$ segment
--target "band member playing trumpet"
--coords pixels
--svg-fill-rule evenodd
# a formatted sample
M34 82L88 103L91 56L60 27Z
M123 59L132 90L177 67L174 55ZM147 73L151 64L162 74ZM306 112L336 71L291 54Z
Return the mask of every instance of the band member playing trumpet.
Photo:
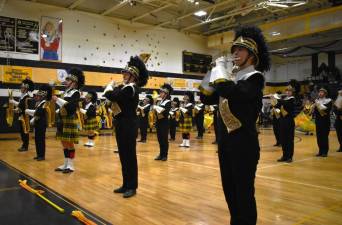
M151 108L151 104L153 104L153 99L151 95L147 95L144 99L143 101L143 105L142 106L138 105L138 108L137 108L139 116L139 123L141 138L138 142L146 143L147 138L148 120L149 113Z
M171 102L170 97L173 90L173 89L170 84L166 84L162 85L159 91L160 92L159 97L160 95L161 101L157 104L159 105L154 105L154 110L157 116L156 126L157 132L157 136L159 144L160 149L160 153L159 154L155 159L156 160L166 161L168 156L168 151L169 147L168 138L169 129L168 118L171 107Z
M202 103L210 105L213 104L219 104L218 126L218 152L222 184L226 200L230 211L231 219L231 224L244 224L255 225L257 220L257 212L256 203L254 195L255 190L254 185L255 175L259 158L260 148L256 126L256 122L262 106L263 91L265 79L262 73L270 69L270 59L267 46L263 35L259 28L253 26L249 27L240 27L235 32L235 37L231 48L232 60L225 57L216 60L216 67L211 70L205 77L200 85Z
M173 141L174 141L176 137L176 128L178 124L180 116L179 107L179 100L176 96L172 101L171 104L171 108L169 114L169 122L170 140Z
M280 162L284 162L291 163L292 161L294 150L294 130L295 132L294 111L295 105L294 101L295 99L293 95L294 90L290 85L286 90L286 94L287 96L283 99L277 99L278 103L277 105L280 109L280 140L282 148L283 154L281 158L276 161Z
M314 112L316 127L316 132L317 142L319 149L319 153L315 155L318 157L327 157L329 149L329 141L328 137L330 132L330 113L332 106L332 101L330 98L326 98L327 94L327 90L324 88L320 88L319 91L318 95L318 99L315 100L314 108Z
M107 86L104 91L104 96L112 102L112 109L115 120L114 122L116 139L122 168L123 183L120 187L114 190L114 193L123 193L123 198L128 198L134 196L138 187L138 169L136 153L136 139L138 127L138 120L136 112L139 100L138 88L146 85L148 78L148 72L143 61L137 56L131 57L125 69L121 71L123 78L123 84L118 86L114 86L113 82L108 85Z
M75 152L75 148L74 144L77 144L79 140L78 119L76 111L78 107L80 99L80 93L79 89L81 89L85 82L83 71L77 68L73 68L68 71L68 74L64 82L66 90L60 98L54 95L52 96L52 100L59 106L59 110L57 110L57 127L56 138L61 141L63 147L64 155L64 164L55 169L56 172L70 173L75 170L74 165Z
M192 129L192 118L193 110L194 96L192 92L188 91L189 92L185 92L183 99L184 104L183 105L180 109L181 114L179 124L180 132L182 132L182 136L183 142L178 146L188 148L190 147L190 133Z
M88 142L87 142L83 145L89 147L93 147L95 146L94 142L95 136L95 132L98 128L98 123L96 117L96 109L97 93L93 91L89 91L85 97L85 104L86 102L85 109L81 108L80 111L84 116L84 123L83 130L87 131L88 138Z
M34 110L28 109L25 110L25 113L33 117L30 122L34 127L35 136L36 154L35 160L40 161L45 160L46 138L46 129L49 125L51 121L51 112L49 107L52 94L52 88L48 85L42 85L39 89L34 95L34 98L36 102L36 106Z
M26 115L25 112L26 109L30 108L31 100L32 100L29 94L30 91L31 93L34 89L34 84L30 79L26 78L26 79L22 81L21 88L21 96L18 102L13 99L8 100L18 108L14 111L18 113L18 119L20 123L20 133L22 142L22 146L17 150L21 152L28 150L29 140L30 122L29 115Z
M335 116L336 117L334 127L335 125L336 132L338 139L339 145L340 145L338 150L336 151L338 152L342 152L342 88L340 87L338 91L338 95L337 98L334 103L333 109Z

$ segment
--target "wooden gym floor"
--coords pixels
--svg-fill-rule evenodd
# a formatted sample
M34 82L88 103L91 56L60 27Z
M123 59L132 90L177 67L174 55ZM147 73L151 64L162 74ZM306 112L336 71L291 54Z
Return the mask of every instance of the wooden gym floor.
M180 133L176 142L170 142L169 158L167 162L155 161L154 157L158 154L159 148L155 133L149 134L147 143L137 143L137 149L139 172L139 188L136 196L126 200L119 194L114 194L113 189L121 185L121 170L118 154L112 153L116 148L115 138L111 136L102 136L97 139L95 148L82 147L87 138L82 138L76 150L75 172L71 174L57 173L53 170L63 162L63 155L61 146L53 137L54 133L48 132L46 161L37 162L32 159L35 155L34 140L30 139L29 151L21 153L16 150L20 145L20 140L0 140L0 159L35 179L84 208L115 225L136 224L142 225L147 224L173 225L192 224L200 225L211 224L229 224L229 214L222 190L220 179L216 149L216 145L210 144L213 140L213 134L206 134L203 140L192 140L190 150L184 150L178 147L180 140ZM258 211L258 224L266 225L277 224L335 225L342 224L342 153L336 152L338 145L335 132L330 132L330 148L329 157L325 158L314 157L317 151L315 136L306 136L302 134L296 134L294 162L290 164L275 162L281 155L281 148L273 147L274 141L272 130L261 130L260 138L261 150L261 157L259 162L256 180L256 195ZM1 137L14 135L1 135Z

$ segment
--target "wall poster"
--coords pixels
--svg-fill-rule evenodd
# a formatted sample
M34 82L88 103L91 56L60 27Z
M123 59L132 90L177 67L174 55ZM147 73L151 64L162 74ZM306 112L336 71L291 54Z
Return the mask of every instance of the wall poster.
M1 17L0 15L0 51L14 51L15 49L15 19L13 18L5 17Z
M38 40L39 28L39 22L35 21L26 20L20 19L16 19L16 52L35 54L38 54L39 38Z
M55 61L62 61L62 26L63 24L62 19L58 18L46 17L42 17L41 20L40 44L40 59L42 60Z

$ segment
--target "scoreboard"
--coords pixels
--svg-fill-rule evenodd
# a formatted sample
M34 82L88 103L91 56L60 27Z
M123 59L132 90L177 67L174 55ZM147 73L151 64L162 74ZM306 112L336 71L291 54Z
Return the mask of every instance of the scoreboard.
M210 65L212 61L212 56L210 55L201 54L189 52L187 51L183 51L183 72L188 73L195 73L206 74L209 69L210 71Z

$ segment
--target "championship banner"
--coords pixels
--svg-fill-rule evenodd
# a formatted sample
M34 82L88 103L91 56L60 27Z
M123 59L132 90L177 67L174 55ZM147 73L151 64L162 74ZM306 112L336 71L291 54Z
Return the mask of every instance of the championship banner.
M32 81L32 68L28 67L14 66L3 66L3 72L4 70L3 77L3 82L6 83L19 83L19 84L26 78L30 78Z
M0 15L0 51L14 51L15 49L15 19L13 18L5 17L1 17Z
M20 19L16 19L16 52L35 54L38 54L39 38L38 40L39 28L39 23L35 21L24 20Z
M63 22L62 24L62 19L58 18L46 17L42 17L41 20L41 24L40 45L40 59L42 60L53 61L62 61L62 28Z

